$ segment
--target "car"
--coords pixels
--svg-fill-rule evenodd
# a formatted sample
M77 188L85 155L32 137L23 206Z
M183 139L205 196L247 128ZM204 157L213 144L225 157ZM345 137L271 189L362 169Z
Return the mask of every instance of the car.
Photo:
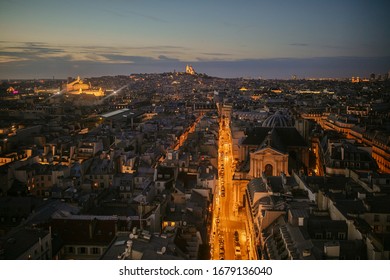
M241 257L241 250L237 250L236 248L235 253L235 257Z
M234 238L235 242L239 242L239 235L237 231L235 231L234 234Z

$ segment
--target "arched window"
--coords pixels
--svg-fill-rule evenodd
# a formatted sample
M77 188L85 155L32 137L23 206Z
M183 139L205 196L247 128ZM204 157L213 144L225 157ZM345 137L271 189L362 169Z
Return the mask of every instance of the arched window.
M266 176L273 176L273 166L271 164L267 164L265 167L265 171L264 171Z

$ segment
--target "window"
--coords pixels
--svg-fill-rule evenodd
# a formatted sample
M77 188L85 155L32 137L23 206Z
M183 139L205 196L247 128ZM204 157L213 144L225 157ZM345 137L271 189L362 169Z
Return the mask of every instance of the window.
M338 239L343 240L345 239L345 232L338 232Z
M332 239L332 233L330 232L326 232L326 239Z
M379 215L375 214L374 217L374 222L379 222L380 220L380 219Z
M68 247L67 251L69 254L73 254L75 252L74 247Z
M81 247L78 249L78 253L81 254L86 254L87 252L87 248L85 247Z
M315 239L322 239L323 237L322 233L315 233Z
M94 247L92 249L92 254L96 255L99 254L100 254L100 248Z

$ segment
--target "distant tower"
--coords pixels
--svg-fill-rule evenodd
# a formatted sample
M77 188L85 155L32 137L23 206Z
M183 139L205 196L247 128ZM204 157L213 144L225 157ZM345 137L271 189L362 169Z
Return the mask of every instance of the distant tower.
M196 73L192 66L190 65L186 65L186 73L188 74L195 75Z

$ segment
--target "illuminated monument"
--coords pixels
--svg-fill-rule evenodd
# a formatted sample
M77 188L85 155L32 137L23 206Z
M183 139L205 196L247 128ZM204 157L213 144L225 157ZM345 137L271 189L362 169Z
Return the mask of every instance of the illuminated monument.
M84 94L98 96L104 96L104 91L100 88L97 90L92 88L91 84L89 83L85 83L78 77L75 81L71 82L66 85L66 90L68 93L77 95L78 94Z
M192 66L190 65L186 65L186 71L184 71L188 74L195 75L196 73Z

